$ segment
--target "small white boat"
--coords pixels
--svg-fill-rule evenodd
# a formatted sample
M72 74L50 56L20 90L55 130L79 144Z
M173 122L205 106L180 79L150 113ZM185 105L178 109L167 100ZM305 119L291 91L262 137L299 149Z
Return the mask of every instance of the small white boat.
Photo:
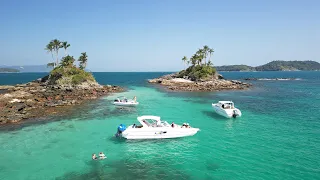
M174 123L170 124L166 121L161 121L159 116L141 116L136 119L140 122L140 125L136 125L134 124L127 127L126 126L122 124L118 126L118 130L116 136L119 137L119 136L123 137L127 139L155 139L172 138L176 138L188 136L192 136L198 132L200 130L197 128L193 128L188 124L184 123L183 125L179 125L175 124Z
M234 107L234 103L231 101L220 101L217 103L212 103L212 106L215 112L218 114L228 118L235 117L233 118L240 117L241 117L242 114L240 110Z
M113 104L119 106L136 106L140 103L136 101L136 97L135 97L132 99L127 99L127 98L123 96L119 96L121 97L117 97L114 101Z

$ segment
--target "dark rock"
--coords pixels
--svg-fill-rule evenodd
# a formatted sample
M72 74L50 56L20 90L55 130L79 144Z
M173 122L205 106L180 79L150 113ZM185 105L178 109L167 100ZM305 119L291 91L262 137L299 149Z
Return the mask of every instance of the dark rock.
M224 79L224 77L220 74L218 74L217 77L219 79Z
M19 111L18 112L23 110L26 106L25 104L21 103L17 105L15 109L17 110L15 111Z

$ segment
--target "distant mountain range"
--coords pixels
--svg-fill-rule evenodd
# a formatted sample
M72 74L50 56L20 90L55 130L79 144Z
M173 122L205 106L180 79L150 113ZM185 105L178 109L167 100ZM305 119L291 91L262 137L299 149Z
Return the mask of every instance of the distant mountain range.
M0 65L0 68L3 69L14 69L19 71L17 72L48 72L52 70L52 68L47 68L47 66L45 65L34 65L18 66L12 66ZM6 71L2 71L2 72L6 72ZM7 72L11 72L9 71L7 71Z
M273 61L266 64L259 66L255 67L244 65L235 65L217 66L215 67L217 71L320 71L320 63L319 63L315 61Z

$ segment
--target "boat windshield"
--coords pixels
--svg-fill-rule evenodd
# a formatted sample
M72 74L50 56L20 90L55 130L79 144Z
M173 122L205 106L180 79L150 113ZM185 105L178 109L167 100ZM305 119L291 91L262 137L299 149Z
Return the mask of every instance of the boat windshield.
M141 121L143 122L143 123L149 127L163 127L170 126L167 122L159 121L151 119L145 119Z
M161 121L161 125L164 127L170 127L170 124L166 121Z
M232 103L221 103L221 107L224 109L234 109L234 104Z

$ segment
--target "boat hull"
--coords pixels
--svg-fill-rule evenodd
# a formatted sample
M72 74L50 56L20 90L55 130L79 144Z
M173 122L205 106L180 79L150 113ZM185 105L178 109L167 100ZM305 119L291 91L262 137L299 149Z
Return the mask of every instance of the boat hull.
M231 118L233 117L235 112L237 113L236 117L241 117L242 115L241 111L240 110L236 108L232 109L223 109L219 106L216 104L212 104L213 110L218 114L227 118Z
M126 107L131 106L136 106L140 103L136 102L138 103L130 102L126 102L128 103L122 102L114 102L113 104L117 106L128 106Z
M127 139L160 139L179 138L184 137L191 136L195 135L199 130L198 128L174 128L171 127L167 128L132 128L128 129L123 132L122 133L122 137L126 138Z

